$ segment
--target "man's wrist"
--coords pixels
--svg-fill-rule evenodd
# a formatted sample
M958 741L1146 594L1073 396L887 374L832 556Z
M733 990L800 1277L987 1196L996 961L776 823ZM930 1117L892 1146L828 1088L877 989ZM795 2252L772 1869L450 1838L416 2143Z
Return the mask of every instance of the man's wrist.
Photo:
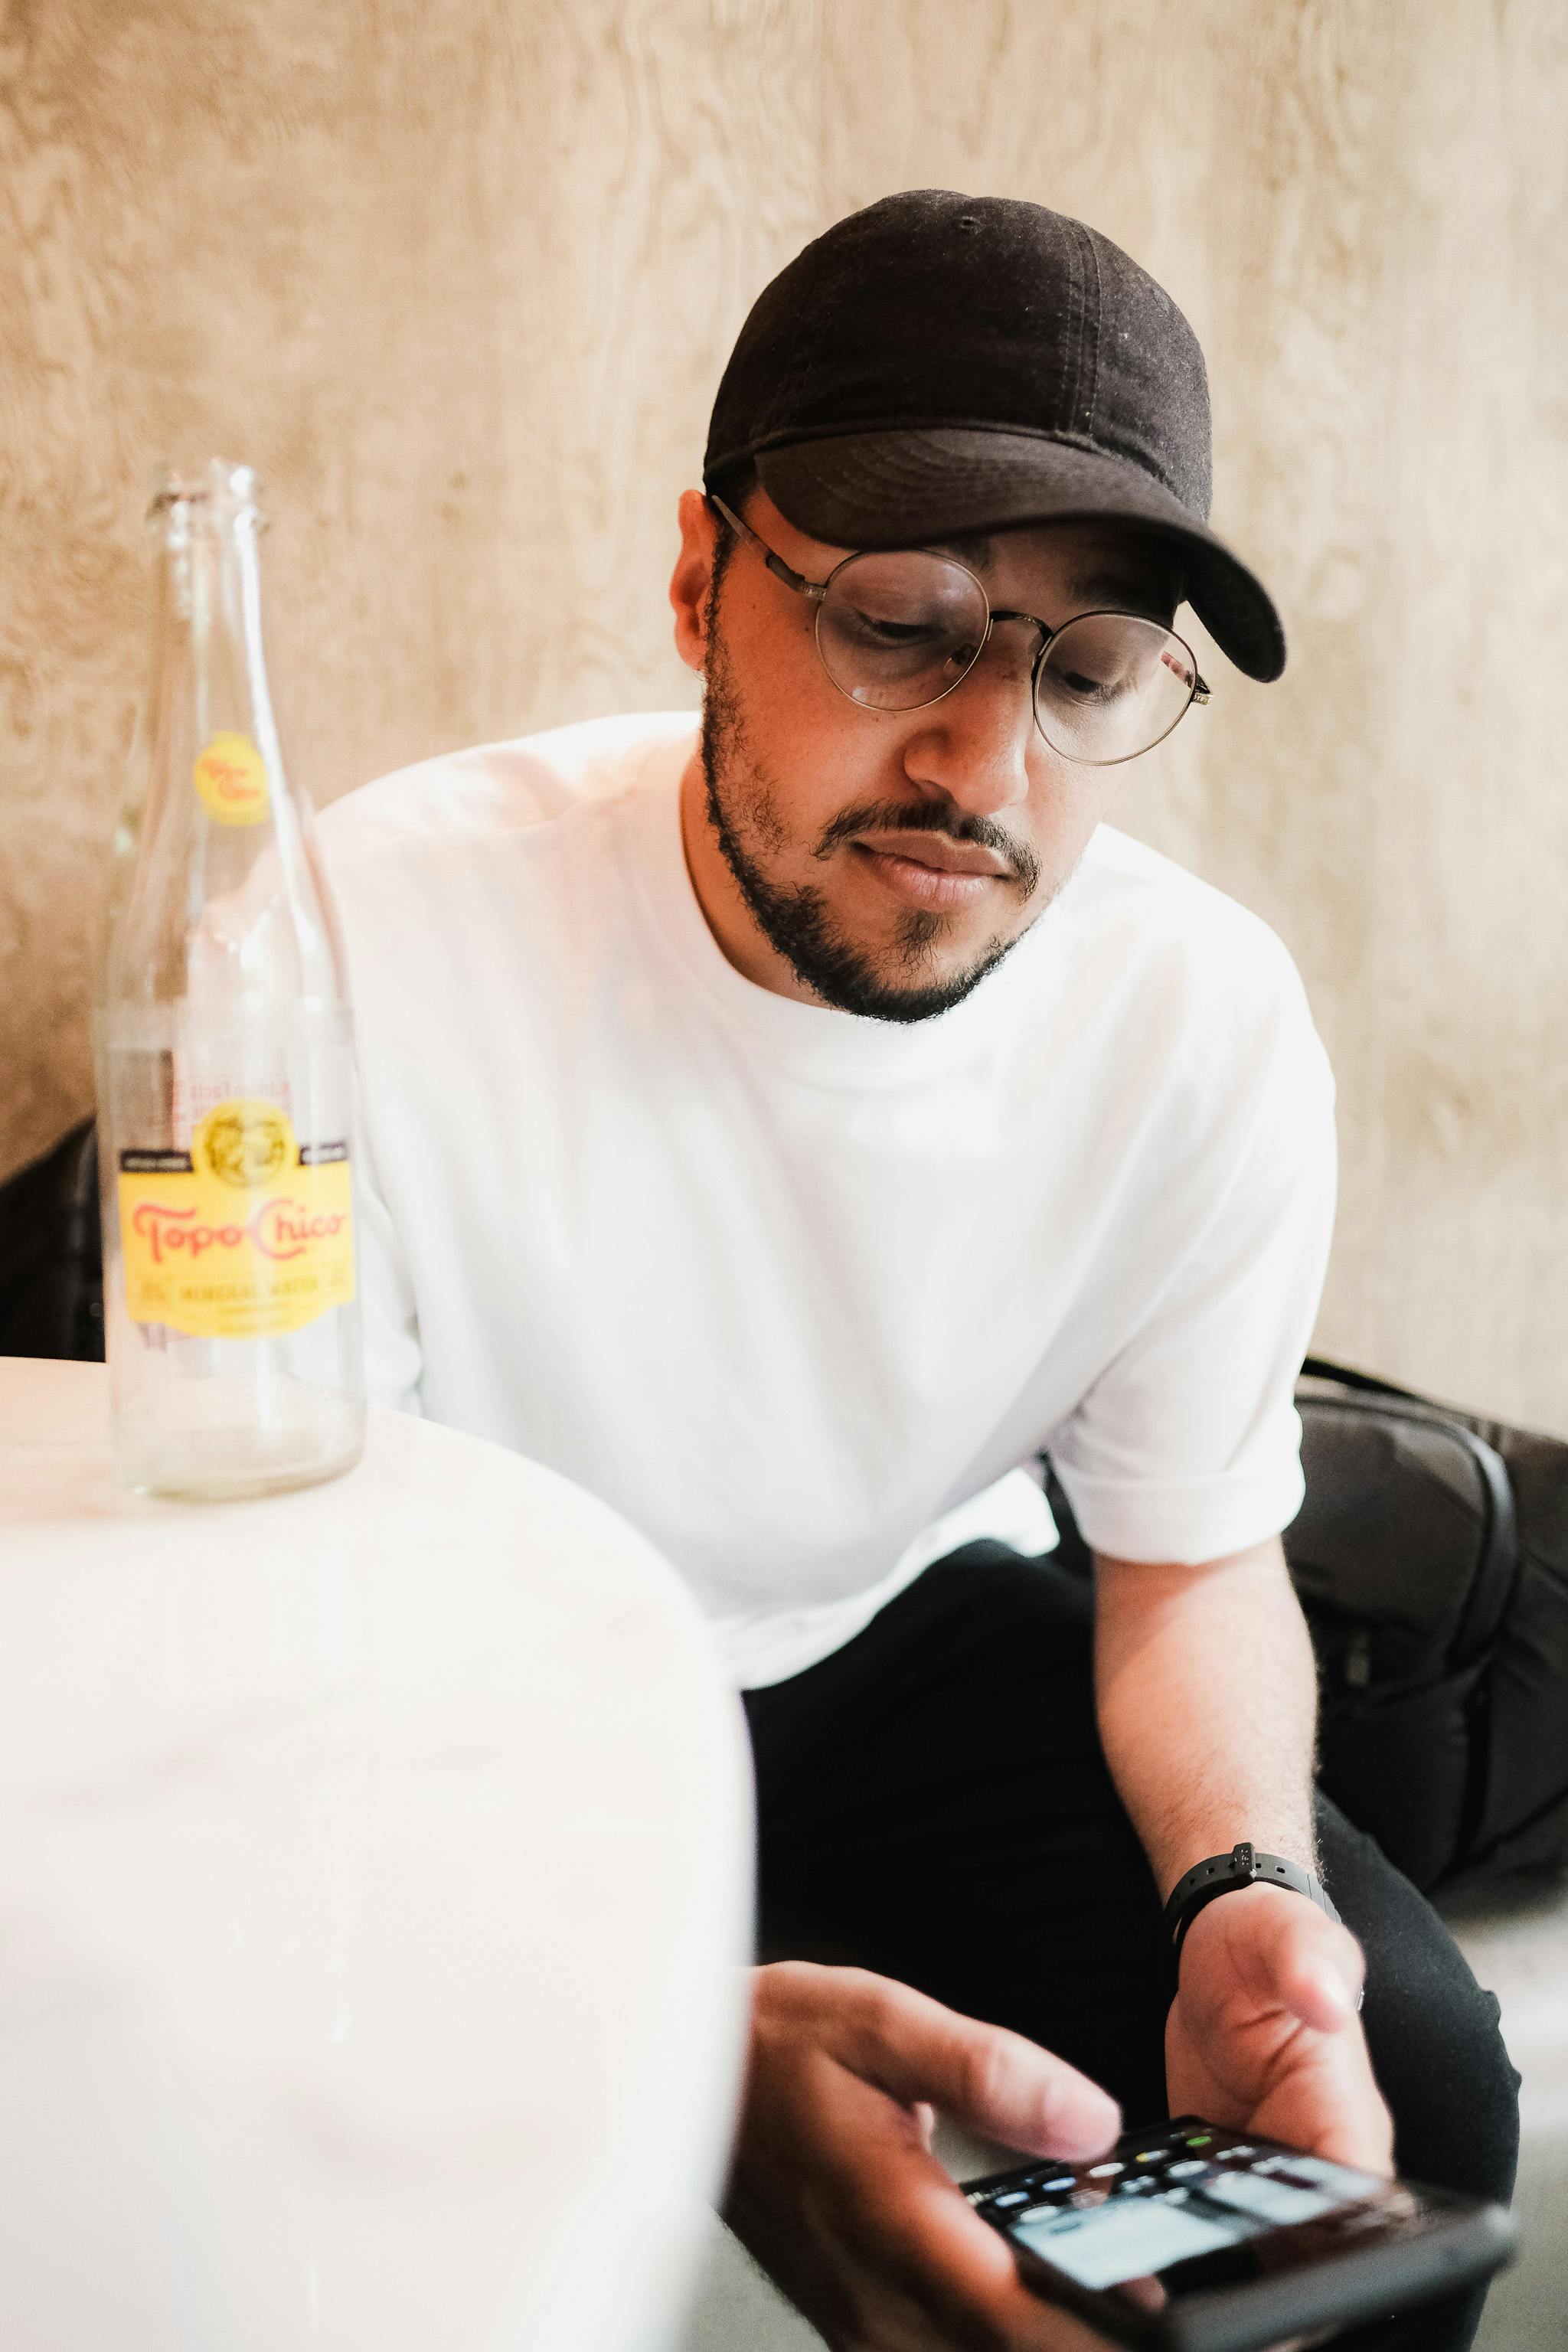
M1172 1985L1175 1986L1183 1945L1194 1921L1214 1902L1259 1885L1310 1901L1336 1925L1341 1917L1315 1873L1289 1857L1260 1850L1247 1841L1240 1841L1228 1853L1206 1856L1177 1880L1164 1906L1163 1922Z

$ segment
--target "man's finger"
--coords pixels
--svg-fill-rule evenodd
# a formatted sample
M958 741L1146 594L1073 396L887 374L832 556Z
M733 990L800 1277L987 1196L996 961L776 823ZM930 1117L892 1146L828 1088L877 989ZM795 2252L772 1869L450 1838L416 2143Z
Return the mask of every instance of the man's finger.
M879 2194L855 2233L863 2242L875 2234L879 2276L932 2322L932 2341L954 2347L1006 2347L1012 2352L1098 2352L1103 2342L1025 2287L1007 2242L973 2213L935 2159L910 2147L899 2152Z
M1027 2153L1069 2160L1100 2154L1116 2138L1121 2124L1118 2104L1087 2076L1021 2035L962 2016L909 1988L858 1971L845 1971L844 1998L836 2013L835 2047L843 2063L906 2105L926 2100L985 2137Z

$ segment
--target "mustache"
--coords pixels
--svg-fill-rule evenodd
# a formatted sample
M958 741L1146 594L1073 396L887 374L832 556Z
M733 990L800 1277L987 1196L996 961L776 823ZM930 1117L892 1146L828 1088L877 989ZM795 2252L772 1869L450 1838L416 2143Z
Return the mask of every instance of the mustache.
M840 812L825 829L814 855L822 859L862 833L909 831L945 836L956 842L977 845L1002 858L1027 896L1037 887L1040 873L1039 860L992 819L900 803L854 806Z

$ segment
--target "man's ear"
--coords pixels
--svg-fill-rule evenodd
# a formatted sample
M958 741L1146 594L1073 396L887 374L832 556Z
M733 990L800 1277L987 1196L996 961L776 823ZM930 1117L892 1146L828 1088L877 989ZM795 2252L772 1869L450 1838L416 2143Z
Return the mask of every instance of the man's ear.
M700 673L705 665L708 639L708 610L721 523L700 490L689 488L680 495L678 510L681 543L669 583L669 599L675 616L675 645L680 658L688 667Z

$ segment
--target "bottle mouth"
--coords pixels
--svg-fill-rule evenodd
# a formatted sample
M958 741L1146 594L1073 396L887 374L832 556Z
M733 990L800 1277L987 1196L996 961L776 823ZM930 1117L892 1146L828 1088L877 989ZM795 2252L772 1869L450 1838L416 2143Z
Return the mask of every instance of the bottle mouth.
M258 481L253 467L215 457L203 464L188 466L166 463L155 467L151 480L147 523L165 528L178 515L189 530L218 530L237 521L248 520L260 528L266 520L258 503Z

